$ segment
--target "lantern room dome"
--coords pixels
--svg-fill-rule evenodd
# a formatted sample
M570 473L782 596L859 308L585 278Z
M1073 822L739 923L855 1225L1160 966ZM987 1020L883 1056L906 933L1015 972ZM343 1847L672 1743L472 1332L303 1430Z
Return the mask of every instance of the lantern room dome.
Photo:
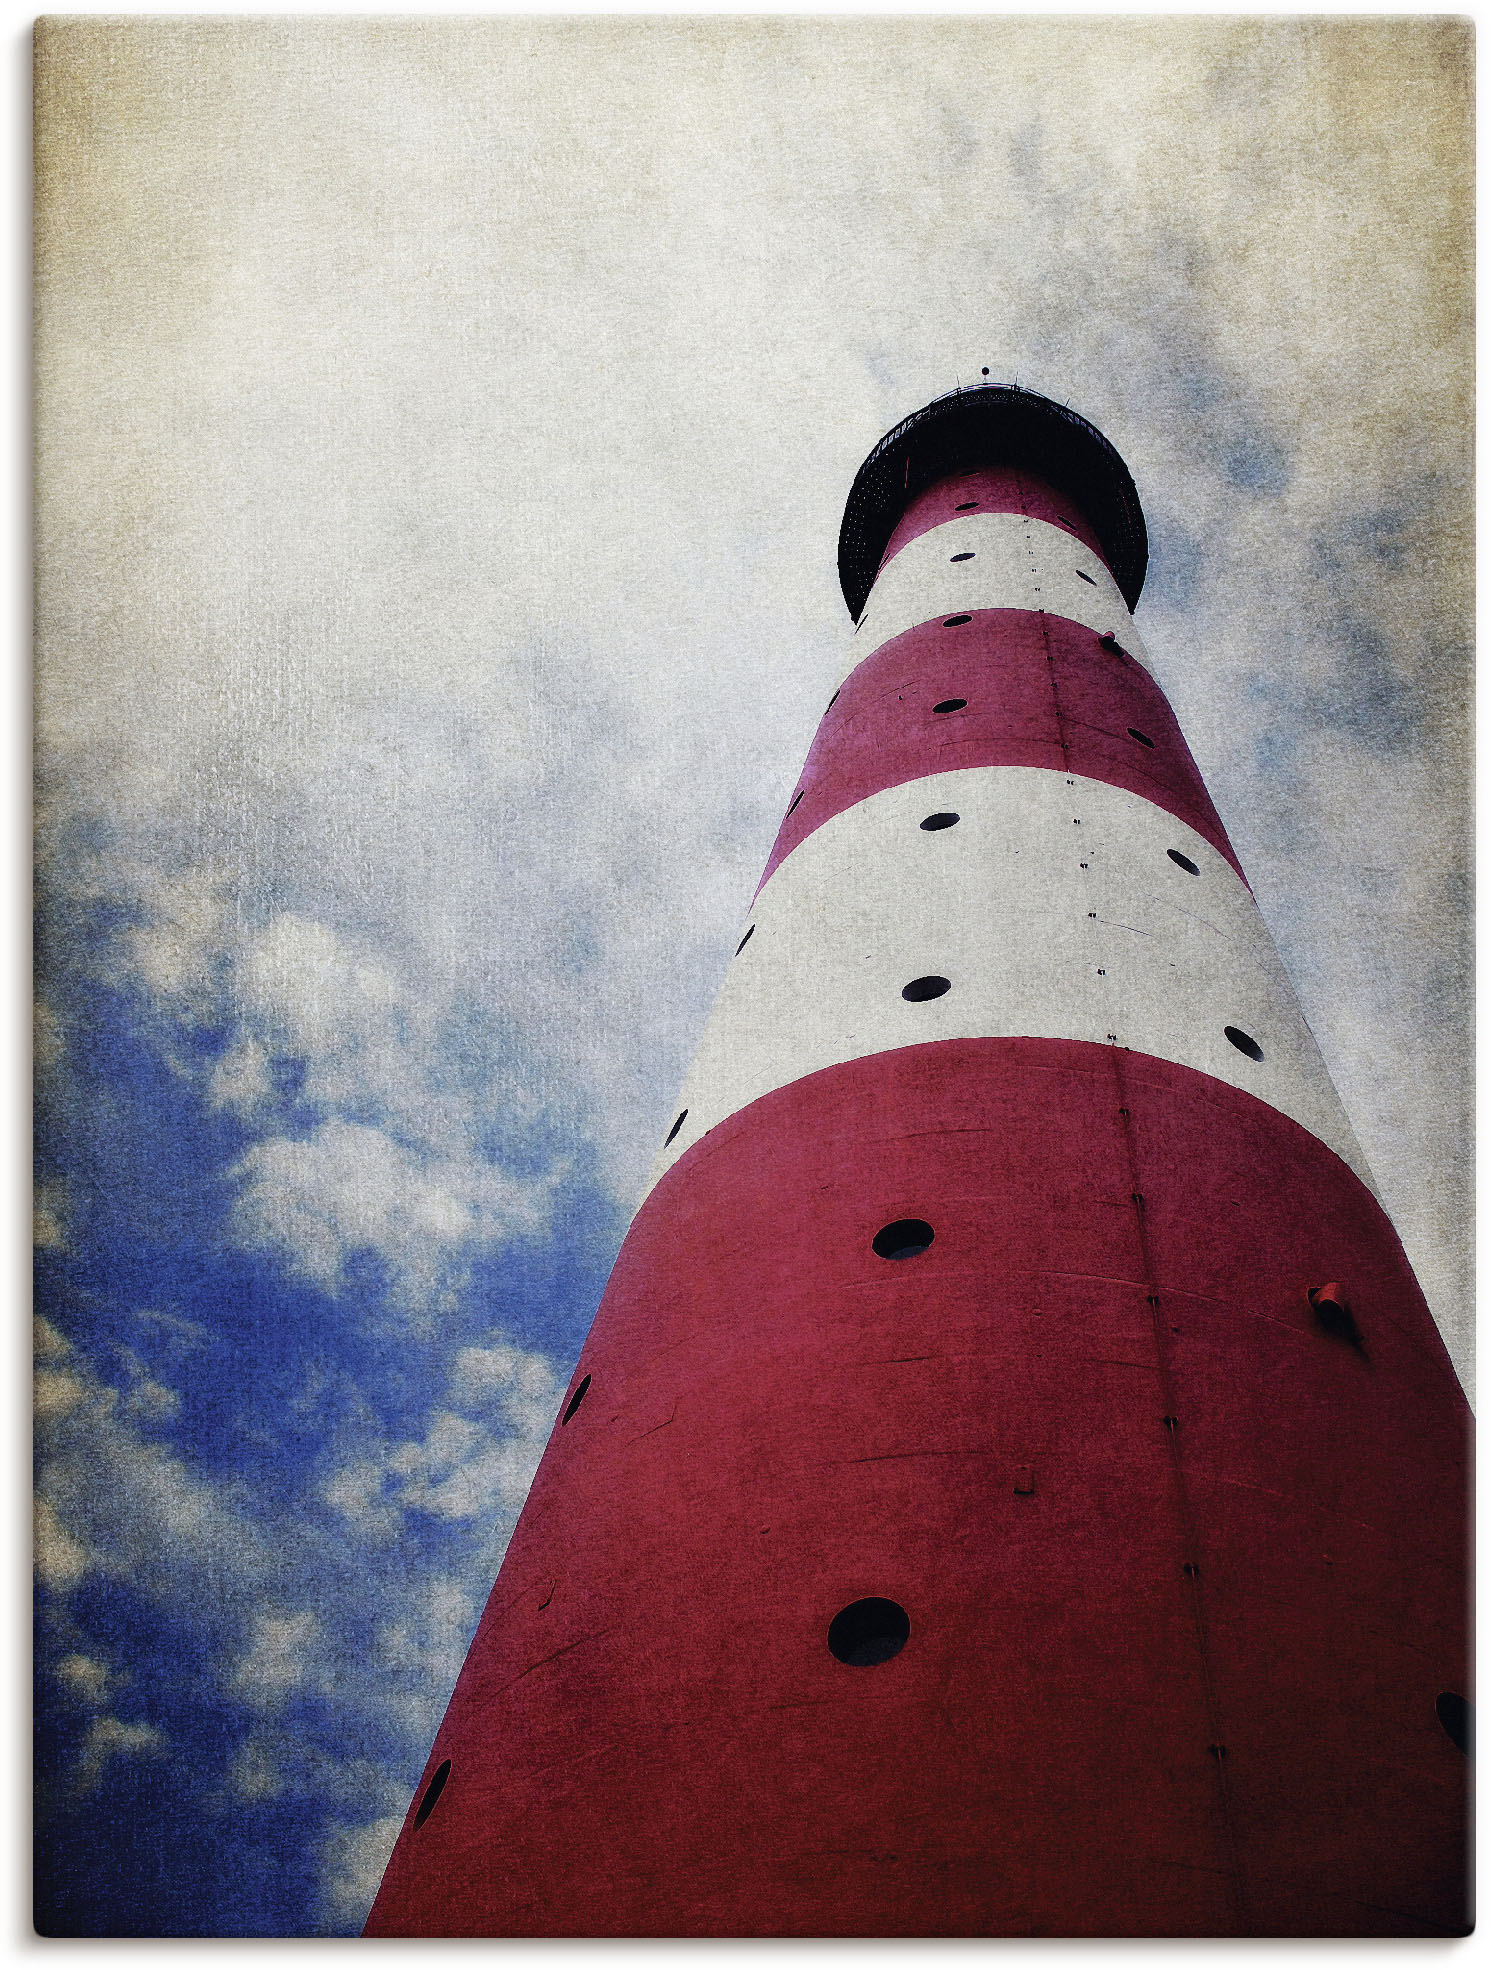
M1148 552L1146 524L1133 479L1117 450L1090 422L1066 407L1016 385L988 384L959 390L932 401L899 423L877 443L857 473L844 512L838 551L840 582L851 616L858 621L898 520L917 495L942 479L983 466L1006 465L1029 471L1078 503L1096 535L1126 603L1132 610L1144 585Z

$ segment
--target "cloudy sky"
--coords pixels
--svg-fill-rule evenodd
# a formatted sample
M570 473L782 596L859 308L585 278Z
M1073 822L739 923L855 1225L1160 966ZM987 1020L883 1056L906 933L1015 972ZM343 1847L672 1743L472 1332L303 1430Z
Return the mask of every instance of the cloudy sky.
M861 458L891 423L984 367L1074 405L1120 447L1146 504L1153 554L1140 623L1462 1373L1467 1374L1468 29L1436 20L70 19L38 31L42 1281L39 1347L43 1925L65 1934L317 1934L359 1926L814 728L849 647L834 561L842 503Z

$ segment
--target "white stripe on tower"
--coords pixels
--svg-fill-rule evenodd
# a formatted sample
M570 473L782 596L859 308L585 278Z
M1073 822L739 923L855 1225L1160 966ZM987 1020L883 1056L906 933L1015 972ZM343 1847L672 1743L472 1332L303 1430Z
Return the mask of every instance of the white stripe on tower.
M1123 647L1150 669L1143 641L1107 564L1078 538L1047 522L1011 512L980 512L946 522L911 539L880 571L854 636L851 668L888 640L921 623L958 613L1005 608L1038 611L1063 617L1101 632L1114 631Z
M923 777L879 792L829 819L782 861L756 900L750 937L730 967L679 1102L684 1120L653 1166L647 1189L708 1129L762 1096L821 1068L890 1049L944 1039L1019 1036L1111 1043L1204 1072L1258 1097L1313 1132L1370 1184L1368 1169L1251 893L1221 853L1164 809L1127 790L1038 768L990 767ZM949 981L940 997L907 1001L902 988L928 976ZM958 819L929 830L921 824L936 814Z

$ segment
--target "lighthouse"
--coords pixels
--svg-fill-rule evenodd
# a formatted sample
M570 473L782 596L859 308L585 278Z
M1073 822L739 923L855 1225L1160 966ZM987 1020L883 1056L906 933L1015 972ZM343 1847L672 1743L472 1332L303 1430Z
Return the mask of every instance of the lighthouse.
M862 465L842 519L838 567L851 621L841 683L827 706L369 1918L370 1936L1436 1936L1467 1928L1466 1406L1441 1340L1134 619L1148 553L1134 481L1114 447L1084 418L1025 389L988 385L938 399L893 428Z

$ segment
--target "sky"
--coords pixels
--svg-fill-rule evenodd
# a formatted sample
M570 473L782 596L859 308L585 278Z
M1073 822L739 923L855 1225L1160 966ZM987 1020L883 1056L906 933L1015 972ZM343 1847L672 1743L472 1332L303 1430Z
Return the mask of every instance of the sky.
M1436 18L69 19L40 27L37 107L38 1413L39 1926L64 1935L348 1935L360 1926L824 704L850 658L834 558L843 503L860 460L893 422L983 369L1071 404L1114 441L1136 478L1152 540L1140 625L1462 1375L1469 1380L1469 28Z

